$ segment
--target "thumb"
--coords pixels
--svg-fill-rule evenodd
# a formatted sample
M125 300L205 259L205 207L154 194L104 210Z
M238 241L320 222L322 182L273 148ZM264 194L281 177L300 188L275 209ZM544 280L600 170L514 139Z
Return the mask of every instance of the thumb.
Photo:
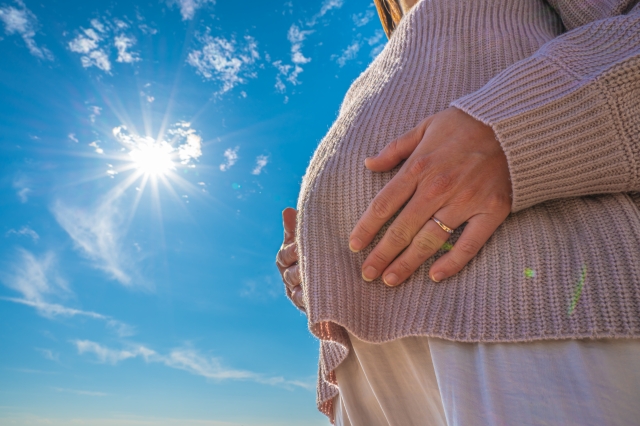
M283 218L284 234L284 243L287 244L293 243L295 240L295 232L296 228L297 212L294 208L288 207L282 213Z
M427 128L432 120L430 116L418 125L390 143L381 151L376 156L368 157L365 161L365 165L370 171L380 172L389 171L411 155L422 139Z

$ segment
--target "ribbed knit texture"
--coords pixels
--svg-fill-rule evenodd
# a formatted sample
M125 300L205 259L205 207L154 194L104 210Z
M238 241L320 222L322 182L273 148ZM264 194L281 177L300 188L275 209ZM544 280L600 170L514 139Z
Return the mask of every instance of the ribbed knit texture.
M350 352L346 329L364 341L383 342L411 335L430 336L465 342L519 342L543 339L618 337L640 337L640 195L640 145L640 10L621 16L609 17L630 10L630 1L581 2L577 0L552 0L555 10L542 0L423 0L402 20L385 49L349 89L336 120L311 160L300 193L297 235L304 292L310 330L321 339L318 394L318 406L327 416L332 414L332 399L338 394L333 370ZM507 156L513 187L513 211L474 259L461 272L437 285L428 278L429 266L445 251L441 250L398 288L387 288L379 279L367 284L361 277L361 265L387 227L364 252L352 253L348 247L348 235L373 198L397 172L373 173L365 170L364 159L379 152L390 141L451 104L493 127ZM449 241L454 244L464 227L459 228ZM579 27L563 35L564 28Z

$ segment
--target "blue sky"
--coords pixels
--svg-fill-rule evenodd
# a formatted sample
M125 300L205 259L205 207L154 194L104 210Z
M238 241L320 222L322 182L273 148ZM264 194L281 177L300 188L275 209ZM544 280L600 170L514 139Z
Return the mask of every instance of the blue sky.
M307 331L305 318L287 301L273 260L282 238L281 210L295 205L301 179L315 147L335 118L341 100L349 85L384 46L385 38L370 0L281 1L179 0L87 1L0 1L0 141L2 220L0 235L0 425L327 425L327 420L314 408L318 342Z

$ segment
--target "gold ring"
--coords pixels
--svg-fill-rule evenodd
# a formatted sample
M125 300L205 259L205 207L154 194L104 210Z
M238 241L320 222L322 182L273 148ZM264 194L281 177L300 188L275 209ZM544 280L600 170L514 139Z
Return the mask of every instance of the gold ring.
M432 220L439 225L441 229L450 234L453 234L455 230L449 227L439 220L434 216L432 216Z

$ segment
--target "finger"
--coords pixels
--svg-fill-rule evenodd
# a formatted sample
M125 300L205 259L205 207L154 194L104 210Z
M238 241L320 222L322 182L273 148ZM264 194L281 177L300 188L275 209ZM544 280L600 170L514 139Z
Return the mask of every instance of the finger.
M280 266L284 268L288 268L289 267L298 261L297 245L295 242L284 246L278 251L276 258L276 263Z
M450 236L450 234L442 229L434 220L428 220L424 226L413 239L407 249L397 257L389 267L384 271L382 275L384 283L389 286L396 286L402 283L412 275L420 266L440 249ZM435 215L439 220L442 216L442 222L454 229L464 223L464 214L457 214L451 209L440 209Z
M375 197L352 231L349 238L349 247L353 252L357 252L365 248L373 239L380 229L403 205L414 193L416 186L416 182L408 173L399 173L389 182L385 186Z
M292 291L291 298L295 305L299 307L301 309L306 311L304 303L304 294L301 286L297 286L292 289Z
M284 230L284 243L286 244L291 243L295 241L295 235L297 215L297 211L291 207L287 207L282 213Z
M369 170L379 172L387 171L392 169L396 166L403 160L407 159L415 149L422 139L423 135L431 120L431 116L423 121L418 125L390 143L376 155L365 159L365 165Z
M297 286L301 284L301 277L298 264L295 265L288 268L284 271L283 276L284 281L288 288L292 289Z
M437 200L432 201L425 192L418 190L403 210L386 231L382 238L374 248L362 265L362 276L365 281L371 281L377 278L394 260L403 250L409 246L416 235L424 226L431 216L439 207L440 202Z
M495 216L487 214L481 214L475 216L468 220L468 224L465 228L460 237L453 246L450 251L437 260L430 268L430 277L437 282L441 281L457 273L475 256L501 223L504 219L501 220Z

